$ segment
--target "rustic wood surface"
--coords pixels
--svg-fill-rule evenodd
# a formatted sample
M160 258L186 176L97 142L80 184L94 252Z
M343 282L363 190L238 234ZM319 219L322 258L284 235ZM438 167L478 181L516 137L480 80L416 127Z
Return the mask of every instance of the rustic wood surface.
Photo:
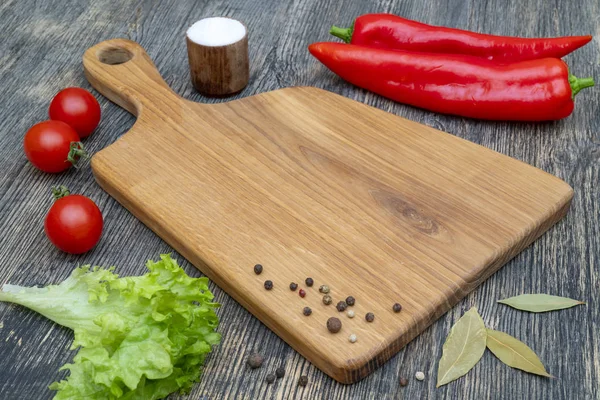
M181 1L5 1L0 4L0 84L3 94L0 98L0 227L0 282L27 285L42 285L63 280L74 266L82 264L117 265L122 274L142 274L145 260L173 250L99 188L88 168L57 175L45 175L28 164L21 150L22 136L32 124L45 119L50 98L64 86L90 87L84 77L80 59L85 50L97 42L115 37L131 38L144 46L175 93L196 101L217 102L198 95L190 84L184 33L189 24L204 16L224 15L242 20L249 27L250 84L237 98L292 85L310 85L320 87L454 134L532 164L567 181L576 191L567 217L477 289L377 371L356 385L340 385L315 368L217 287L213 286L220 308L222 343L209 358L203 380L187 399L270 398L341 399L351 398L414 399L597 399L600 395L600 347L597 333L600 320L596 295L600 283L597 264L600 251L600 197L598 193L600 146L597 88L579 94L575 113L564 121L540 124L489 123L434 114L391 102L353 87L334 77L309 56L305 46L312 41L328 40L327 30L330 24L349 24L355 15L375 11L392 12L421 21L494 33L533 36L600 33L600 4L594 0L571 2L471 0L431 3L404 1ZM56 369L71 359L71 333L22 308L4 304L0 306L0 398L5 399L50 399L47 384L65 375ZM528 343L538 353L555 380L540 378L507 368L487 352L480 363L464 378L435 390L436 369L444 338L453 322L470 306L477 306L485 322ZM50 204L49 187L60 183L95 199L105 214L104 238L96 249L82 256L62 255L44 237L42 220ZM587 305L552 313L529 315L495 303L496 299L532 292L543 292L585 300ZM100 128L84 142L91 151L101 150L130 128L135 118L98 95L104 113ZM597 39L566 59L577 76L594 76L600 59ZM267 368L248 373L244 364L245 356L255 349L267 355ZM277 365L286 365L287 377L273 386L264 385L265 375ZM309 386L299 389L295 382L301 374L309 375ZM426 381L417 383L412 377L417 370L425 371ZM189 274L198 276L196 269L179 257ZM408 387L398 387L402 375L411 378Z

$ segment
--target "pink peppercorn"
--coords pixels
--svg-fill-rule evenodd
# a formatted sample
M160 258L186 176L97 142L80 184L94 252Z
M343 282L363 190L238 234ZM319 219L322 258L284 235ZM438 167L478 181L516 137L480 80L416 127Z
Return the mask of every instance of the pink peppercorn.
M304 289L300 289L299 292L300 297L304 298L306 294L305 290Z

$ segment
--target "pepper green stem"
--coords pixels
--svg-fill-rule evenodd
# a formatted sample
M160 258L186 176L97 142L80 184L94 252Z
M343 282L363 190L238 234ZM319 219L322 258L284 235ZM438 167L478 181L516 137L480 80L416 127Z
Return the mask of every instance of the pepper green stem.
M63 197L70 195L70 191L64 186L63 185L56 187L52 187L52 193L55 200L57 200Z
M344 42L348 43L352 42L351 41L353 30L353 26L349 28L341 28L336 26L332 26L329 32L331 34L343 40Z
M70 150L68 154L67 161L71 163L75 168L79 168L79 163L87 159L88 157L88 153L84 148L82 142L70 142Z
M570 74L568 79L572 90L572 98L574 98L579 92L581 90L588 87L593 87L595 84L594 79L590 77L586 78L578 78L575 76Z

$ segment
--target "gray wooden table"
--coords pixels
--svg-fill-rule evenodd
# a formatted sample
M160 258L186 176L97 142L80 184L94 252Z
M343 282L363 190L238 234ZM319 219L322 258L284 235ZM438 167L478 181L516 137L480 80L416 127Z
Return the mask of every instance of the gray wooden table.
M223 342L209 357L201 384L196 385L188 399L263 399L267 398L338 399L596 399L600 397L600 315L597 293L600 282L600 189L600 123L598 88L580 93L574 114L563 121L538 124L492 123L440 115L398 104L346 84L322 67L306 50L308 43L330 39L327 33L330 24L349 25L355 16L368 12L390 12L430 23L498 34L540 36L600 33L600 3L596 0L560 1L530 0L463 0L428 2L403 0L347 1L319 0L92 1L2 0L0 12L0 281L24 285L43 285L62 281L77 264L116 265L121 275L143 274L145 260L173 250L98 187L89 168L53 175L43 174L28 163L22 151L22 137L31 125L47 118L47 107L53 95L62 88L75 85L90 89L82 71L81 56L94 43L116 37L128 37L144 45L169 85L183 97L202 102L214 102L195 93L189 81L184 32L191 23L204 16L230 16L246 22L250 32L251 81L240 97L289 86L308 85L320 87L451 133L539 167L567 181L576 190L571 208L566 218L477 289L376 372L357 384L344 386L324 375L217 287L211 287L223 306L219 311ZM0 399L14 400L51 399L48 384L66 375L57 368L71 360L72 333L23 308L0 303ZM488 352L467 376L438 390L435 386L437 365L445 335L463 312L476 305L487 325L519 337L536 351L556 380L545 379L508 368ZM80 256L66 255L53 247L43 233L43 219L51 203L50 187L63 184L94 199L103 211L105 222L104 236L95 250ZM543 314L526 314L495 303L497 299L534 291L587 300L587 305L563 311ZM133 117L95 92L104 111L101 125L84 143L94 153L113 142L133 125ZM566 58L573 73L579 76L597 76L600 55L598 39ZM249 373L244 360L252 350L267 355L266 368ZM265 375L277 365L286 366L286 378L271 386L265 384ZM307 388L297 388L296 381L302 373L310 377ZM198 270L179 257L188 274L199 276ZM427 375L424 382L415 381L414 372L421 370ZM410 377L408 387L399 387L400 377Z

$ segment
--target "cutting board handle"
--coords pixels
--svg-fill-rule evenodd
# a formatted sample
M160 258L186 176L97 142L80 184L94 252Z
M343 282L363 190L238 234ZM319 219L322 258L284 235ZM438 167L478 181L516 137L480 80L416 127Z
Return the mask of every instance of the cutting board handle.
M113 39L101 42L90 48L84 53L83 64L86 77L93 87L110 100L124 108L139 118L145 108L159 106L166 94L177 96L170 88L162 78L156 67L144 49L136 42L124 39Z

